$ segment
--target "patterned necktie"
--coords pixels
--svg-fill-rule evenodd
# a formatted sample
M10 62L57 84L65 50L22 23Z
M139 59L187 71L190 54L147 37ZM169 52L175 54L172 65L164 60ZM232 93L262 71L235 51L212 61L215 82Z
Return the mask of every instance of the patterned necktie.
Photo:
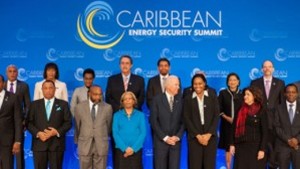
M93 104L91 112L91 116L93 121L95 120L96 116L96 109L95 108L96 104Z
M50 106L51 102L49 99L46 104L46 108L47 120L51 119L50 118L51 111L51 107Z
M124 86L124 90L127 91L128 87L128 77L124 77L124 82L123 80Z
M10 90L8 90L12 93L14 93L14 90L13 85L14 85L11 81L10 86Z
M174 100L173 96L170 96L169 104L171 112L173 112Z
M270 88L270 81L268 80L266 80L265 89L266 94L267 98L269 98Z
M289 110L288 110L290 122L292 123L293 121L293 117L294 119L293 115L294 117L293 108L293 104L289 104Z

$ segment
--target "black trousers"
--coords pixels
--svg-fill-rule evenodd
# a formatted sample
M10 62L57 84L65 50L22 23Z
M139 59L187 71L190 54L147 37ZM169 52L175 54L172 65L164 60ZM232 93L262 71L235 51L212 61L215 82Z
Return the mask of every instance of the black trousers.
M48 169L48 165L50 169L62 169L63 164L63 160L64 152L62 151L58 151L54 152L50 151L33 151L34 163L34 165L35 169Z
M140 150L132 155L128 157L126 157L125 159L124 154L121 150L117 149L115 149L115 154L114 169L143 169L142 160L142 150Z
M12 147L10 146L0 146L0 169L13 169L13 162Z

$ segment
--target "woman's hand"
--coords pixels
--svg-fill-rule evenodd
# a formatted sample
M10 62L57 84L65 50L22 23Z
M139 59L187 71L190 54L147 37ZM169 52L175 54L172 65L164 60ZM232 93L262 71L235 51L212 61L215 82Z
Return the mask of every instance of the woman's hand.
M265 155L264 151L258 151L257 159L259 160L263 159Z

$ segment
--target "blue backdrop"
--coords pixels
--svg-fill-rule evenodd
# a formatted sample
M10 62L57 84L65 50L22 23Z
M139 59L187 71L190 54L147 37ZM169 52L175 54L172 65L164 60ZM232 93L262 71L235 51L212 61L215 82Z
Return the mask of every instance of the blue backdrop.
M146 84L149 78L157 74L156 61L161 57L166 57L171 60L171 72L181 78L183 88L189 86L191 77L195 71L201 70L205 72L208 79L208 84L218 91L224 87L227 74L231 72L237 72L241 78L241 87L247 86L251 80L261 76L261 63L267 59L272 60L276 69L275 76L284 80L288 83L299 80L300 46L300 5L298 1L294 0L285 1L281 0L255 0L251 1L241 0L175 0L171 1L163 0L142 0L136 1L130 0L114 1L110 0L98 1L76 0L78 1L56 0L47 1L43 0L1 0L0 5L0 19L1 23L0 32L0 73L5 75L5 69L8 64L16 64L19 68L19 75L18 79L26 81L30 86L31 96L33 96L34 84L42 79L44 65L48 62L54 62L58 64L60 69L60 80L67 83L69 97L71 97L74 89L82 84L82 74L84 69L90 67L96 71L95 83L100 84L105 91L107 78L111 75L119 72L118 60L120 55L128 54L134 58L133 72L144 77ZM65 155L64 168L69 169L79 168L76 147L73 143L73 129L67 135L67 149ZM144 148L144 165L146 169L152 169L152 145L150 129L148 124L148 133ZM32 153L30 149L31 143L31 135L26 131L25 155L27 168L33 168ZM181 169L187 169L186 153L187 155L186 140L184 137L182 152ZM224 151L218 151L217 169L225 168ZM149 115L148 109L144 105L144 112ZM111 168L111 159L107 168Z

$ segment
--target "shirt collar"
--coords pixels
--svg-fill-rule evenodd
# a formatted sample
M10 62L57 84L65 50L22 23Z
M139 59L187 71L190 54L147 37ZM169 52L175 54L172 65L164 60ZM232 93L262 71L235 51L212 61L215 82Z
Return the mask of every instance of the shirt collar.
M192 95L192 98L196 98L197 96L196 92L194 91ZM209 95L207 90L204 91L204 96L207 96L208 98Z
M127 76L122 73L120 74L122 74L122 78L125 79L127 77L129 81L131 74L130 72Z
M268 80L269 80L269 81L271 85L272 79L274 77L268 78L270 79L264 78L266 77L263 77L264 83Z
M56 97L52 97L54 98L48 99L44 98L45 103L47 103L47 102L49 99L52 104L53 103L55 98Z
M160 78L161 79L169 77L169 74L168 74L164 76L161 74L159 74Z
M296 100L293 102L292 103L287 101L286 99L286 103L288 106L288 108L291 103L293 106L293 107L296 106L297 100Z

